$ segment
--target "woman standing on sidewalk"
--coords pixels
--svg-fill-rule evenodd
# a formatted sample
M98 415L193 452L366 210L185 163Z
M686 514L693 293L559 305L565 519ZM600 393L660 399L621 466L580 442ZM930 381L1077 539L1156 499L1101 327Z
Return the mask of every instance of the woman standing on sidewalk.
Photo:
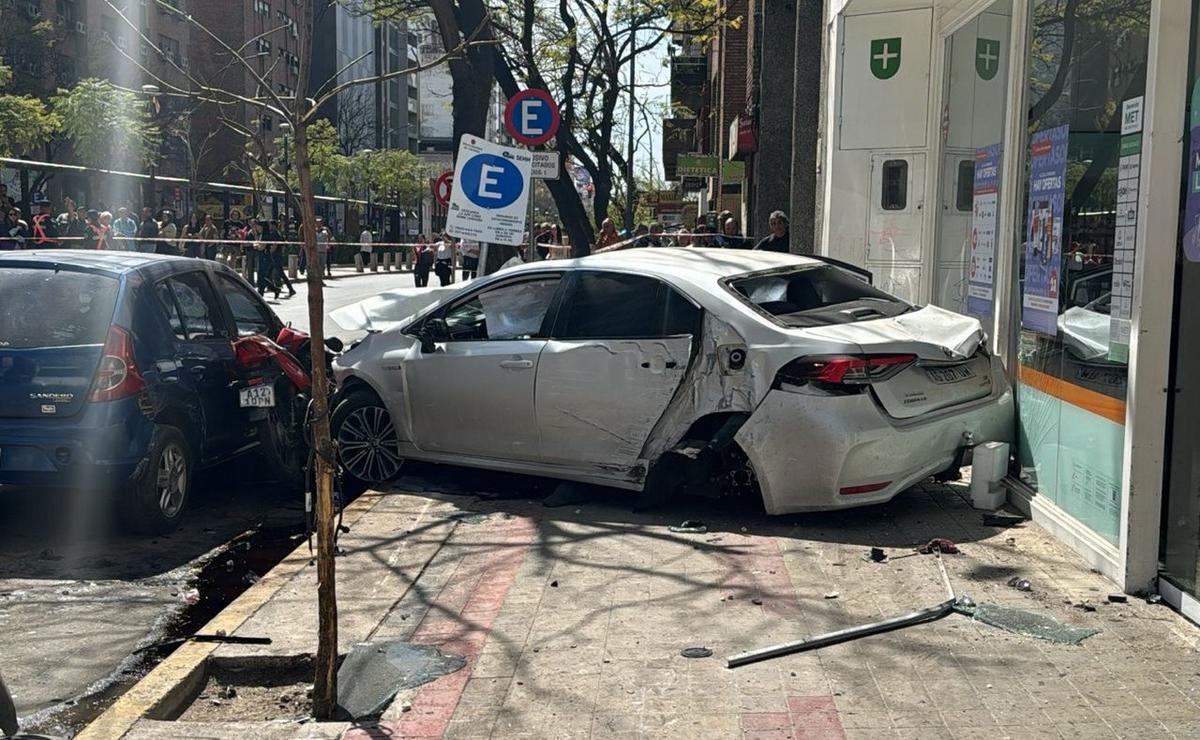
M455 243L448 233L443 232L439 241L436 246L435 264L434 270L438 277L441 286L449 285L452 281L453 273L453 262Z
M434 262L434 252L432 246L426 242L422 234L418 239L414 249L414 278L416 287L424 287L428 286L429 278L429 274Z

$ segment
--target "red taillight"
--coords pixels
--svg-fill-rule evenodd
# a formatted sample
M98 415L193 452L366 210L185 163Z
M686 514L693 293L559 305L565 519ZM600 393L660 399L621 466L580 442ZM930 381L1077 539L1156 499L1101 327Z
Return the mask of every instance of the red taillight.
M124 329L112 325L108 333L100 362L89 397L89 401L114 401L134 395L145 387L145 382L135 362L132 338Z
M911 354L897 355L837 356L808 357L793 361L779 371L779 381L799 385L809 380L838 385L860 385L887 380L915 362L917 357Z

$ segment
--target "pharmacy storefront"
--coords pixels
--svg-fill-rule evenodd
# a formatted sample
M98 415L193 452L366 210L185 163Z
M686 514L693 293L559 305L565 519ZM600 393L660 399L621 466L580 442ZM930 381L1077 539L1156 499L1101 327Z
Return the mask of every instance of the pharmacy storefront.
M885 99L888 80L872 74L871 48L902 51L891 79L906 80L896 120L911 122L904 141L871 151L870 132L829 128L824 250L867 263L887 287L914 300L933 303L981 318L1011 373L1018 401L1017 440L1010 465L1010 500L1128 591L1158 591L1186 611L1200 586L1200 357L1200 139L1193 146L1187 134L1200 125L1187 119L1197 68L1191 30L1196 14L1190 0L950 0L915 9L912 3L836 1L829 33L843 51L830 63L837 90L828 121L842 121L853 99ZM866 230L855 234L852 215L838 210L849 189L868 194ZM870 37L875 29L901 29L886 39ZM862 78L870 95L854 90ZM904 201L886 197L903 189Z

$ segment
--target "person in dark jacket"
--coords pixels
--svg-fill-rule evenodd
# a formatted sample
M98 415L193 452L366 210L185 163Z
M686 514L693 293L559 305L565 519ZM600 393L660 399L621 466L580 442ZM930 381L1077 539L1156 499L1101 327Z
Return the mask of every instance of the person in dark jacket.
M758 242L754 249L758 250L785 253L790 252L789 220L782 211L776 210L769 216L769 225L771 234Z
M52 206L51 202L42 195L35 200L40 212L31 219L32 248L56 248L60 246L58 225L54 216L51 212Z
M3 225L0 229L0 251L24 249L32 233L27 222L23 220L21 210L15 206L10 208L4 216Z

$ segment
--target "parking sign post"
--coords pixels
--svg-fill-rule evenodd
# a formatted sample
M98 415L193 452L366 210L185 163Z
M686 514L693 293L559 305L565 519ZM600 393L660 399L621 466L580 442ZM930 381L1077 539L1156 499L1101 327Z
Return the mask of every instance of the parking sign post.
M560 121L559 109L552 97L547 91L538 89L528 89L518 93L509 99L505 112L505 122L507 131L514 140L529 147L532 156L534 148L547 142L556 135ZM538 257L534 229L534 182L532 177L528 180L529 196L527 220L529 241L528 261L536 261Z

